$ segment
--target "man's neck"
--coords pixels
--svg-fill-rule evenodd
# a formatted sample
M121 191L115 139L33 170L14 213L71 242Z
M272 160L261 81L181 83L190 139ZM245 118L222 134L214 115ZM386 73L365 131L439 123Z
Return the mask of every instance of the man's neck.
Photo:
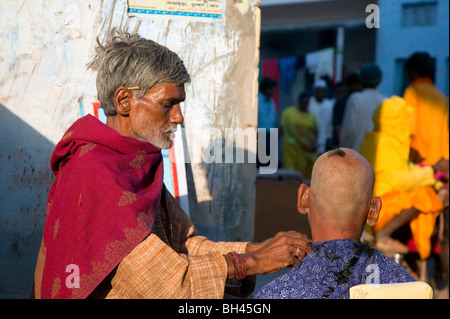
M119 115L115 115L117 116L108 116L105 124L117 131L120 135L124 136L133 137L130 131L128 120L128 118L125 118Z
M353 240L359 242L360 240L360 233L356 233L353 231L336 231L334 227L319 227L319 229L316 228L318 227L315 227L311 229L312 237L312 242L320 242L332 240L347 239Z

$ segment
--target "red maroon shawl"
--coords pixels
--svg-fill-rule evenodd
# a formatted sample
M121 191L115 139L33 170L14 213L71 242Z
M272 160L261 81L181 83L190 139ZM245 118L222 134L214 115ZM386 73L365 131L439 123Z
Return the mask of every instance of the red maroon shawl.
M42 274L41 283L37 270L36 288L40 287L40 298L86 298L133 248L150 233L155 216L159 208L161 194L163 187L163 168L161 150L151 144L128 137L121 136L118 132L102 123L89 114L75 122L68 130L56 147L50 161L51 167L56 177L49 193L46 221L40 255ZM79 268L79 288L76 288L76 275Z

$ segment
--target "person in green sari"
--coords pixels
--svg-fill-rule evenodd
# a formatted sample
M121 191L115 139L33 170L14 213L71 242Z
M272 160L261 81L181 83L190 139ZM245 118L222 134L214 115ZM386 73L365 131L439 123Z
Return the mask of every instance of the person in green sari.
M304 178L310 179L313 165L317 157L316 148L317 137L318 129L317 120L314 114L310 113L308 109L309 101L309 95L303 93L299 95L298 106L290 106L283 111L280 122L283 136L283 168L296 170L303 174Z

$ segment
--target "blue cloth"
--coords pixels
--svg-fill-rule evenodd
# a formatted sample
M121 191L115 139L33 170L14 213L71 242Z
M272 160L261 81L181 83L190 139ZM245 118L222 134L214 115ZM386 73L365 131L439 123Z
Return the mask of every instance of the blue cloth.
M287 273L264 286L256 295L255 299L348 299L350 287L362 284L375 284L409 282L416 280L405 269L391 259L371 247L366 243L361 243L348 239L334 240L314 243L311 245L313 252L305 257L299 265Z
M287 57L285 58L280 58L278 62L278 64L280 72L280 86L283 91L283 92L288 93L290 92L290 88L291 84L295 82L297 74L297 70L296 66L298 62L298 58L296 57Z
M266 98L262 93L258 93L258 128L264 128L268 129L277 127L276 122L277 117L276 112L276 108L274 100L271 98Z

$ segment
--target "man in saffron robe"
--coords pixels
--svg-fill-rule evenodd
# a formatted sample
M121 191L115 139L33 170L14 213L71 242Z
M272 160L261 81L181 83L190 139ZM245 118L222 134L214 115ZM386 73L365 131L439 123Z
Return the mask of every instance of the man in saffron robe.
M316 116L308 111L309 97L307 94L303 93L299 95L298 106L293 106L286 108L283 112L280 120L283 137L283 168L296 170L303 174L304 178L310 179L313 165L317 157L316 148L317 135L318 131Z
M417 52L410 57L405 64L405 68L411 80L410 86L405 89L404 98L407 104L411 106L414 110L412 125L412 131L413 135L411 143L412 159L415 163L423 163L429 165L434 165L440 158L449 159L449 103L447 97L438 90L435 86L432 79L434 77L432 73L434 69L432 60L428 53L424 52Z
M164 186L161 149L170 147L173 133L184 120L179 106L185 99L184 85L190 81L190 77L181 59L165 47L137 35L113 29L103 44L98 44L95 57L89 65L93 70L98 71L97 80L98 97L107 117L106 125L89 115L78 120L69 128L55 148L50 161L55 178L49 193L45 227L35 273L33 296L39 298L223 298L226 280L238 279L249 282L247 276L271 273L291 265L295 265L310 251L309 240L304 235L294 232L283 232L261 243L213 242L198 234L192 222Z
M409 223L414 241L421 259L427 259L431 252L431 246L430 239L434 229L436 218L444 207L436 192L440 190L445 192L442 183L434 179L434 173L448 169L448 160L441 160L431 166L420 166L409 162L410 146L410 119L413 111L402 98L394 96L383 102L373 115L374 131L367 133L359 151L371 164L375 170L376 178L374 189L374 196L380 196L384 204L378 222L373 228L376 239L376 247L389 254L398 253L407 253L408 249L403 243L390 237L394 231L404 224Z
M269 299L348 299L350 287L362 284L375 284L408 282L416 281L408 272L395 262L367 244L359 242L365 223L372 226L376 223L381 207L381 199L377 197L371 197L375 178L374 172L368 161L354 150L342 148L325 153L319 157L314 165L310 187L304 184L299 187L297 207L300 213L307 214L311 228L313 252L305 257L297 267L262 288L254 298Z
M448 98L441 92L436 87L433 82L435 69L434 61L427 52L416 52L409 57L405 64L405 70L409 77L411 82L404 92L404 99L415 111L412 123L412 136L410 158L413 162L422 165L431 165L442 158L449 159L449 105ZM448 231L446 235L440 235L441 260L448 273ZM445 207L441 220L447 227L449 223L448 216L448 193L441 191L438 194ZM436 178L440 179L444 184L448 191L449 173L447 168L446 172L436 174Z

